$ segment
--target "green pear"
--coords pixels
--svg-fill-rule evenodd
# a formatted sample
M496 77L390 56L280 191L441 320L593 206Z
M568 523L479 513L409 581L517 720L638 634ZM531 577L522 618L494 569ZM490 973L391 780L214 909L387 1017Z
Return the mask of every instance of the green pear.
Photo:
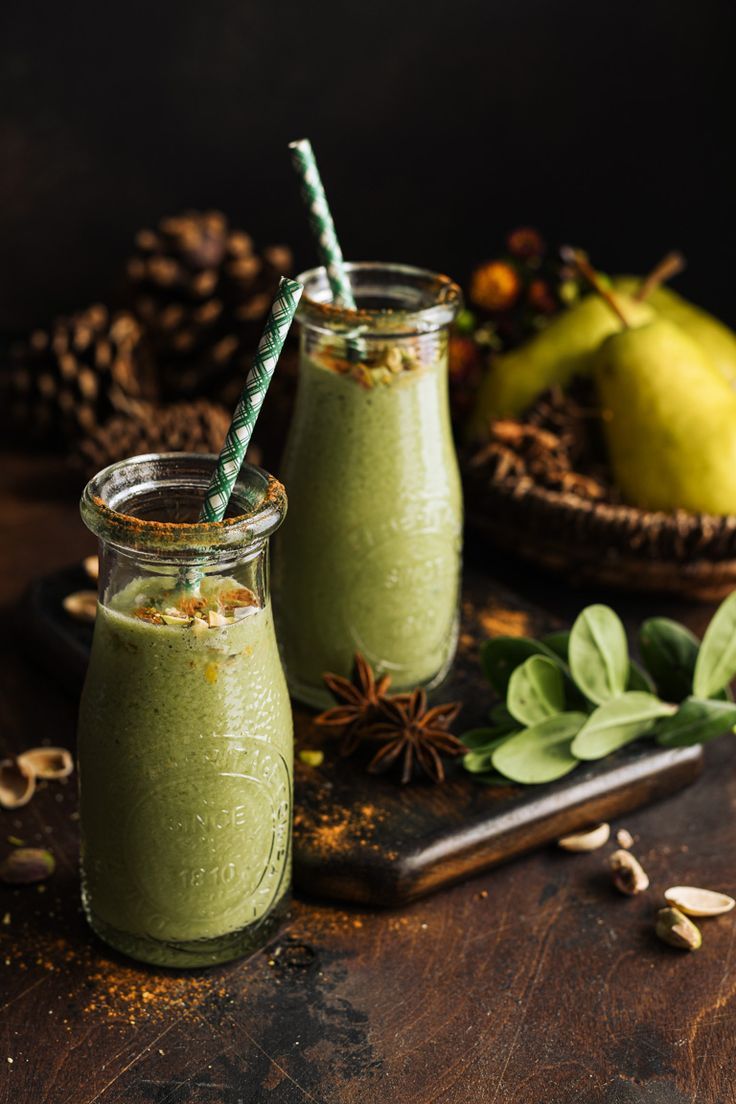
M660 286L653 290L646 300L658 314L676 323L697 341L715 369L736 389L736 333L710 313L692 303L668 287ZM641 278L630 276L615 277L612 282L615 290L628 295L635 295L642 282Z
M621 323L612 309L597 293L593 293L552 320L546 328L519 347L495 358L481 383L468 427L468 436L472 441L488 438L490 420L502 417L516 417L525 411L543 391L555 385L565 388L575 376L587 373L590 368L592 355L606 337L620 329ZM630 326L642 325L654 317L654 309L626 295L613 295Z
M623 330L605 339L594 358L593 372L598 391L611 468L625 501L647 509L669 511L679 509L720 515L736 512L736 394L711 366L698 343L669 319L658 318L640 328Z

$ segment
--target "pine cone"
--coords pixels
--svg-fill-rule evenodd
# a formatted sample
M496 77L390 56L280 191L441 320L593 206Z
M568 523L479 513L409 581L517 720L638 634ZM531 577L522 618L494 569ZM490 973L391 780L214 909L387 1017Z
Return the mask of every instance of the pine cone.
M98 304L71 316L57 319L50 331L38 330L11 351L11 366L0 383L11 434L17 442L31 442L57 448L69 445L91 431L114 413L135 411L140 401L151 395L152 378L142 342L140 326L129 313L110 314L106 307Z
M141 403L135 415L116 415L81 442L73 459L89 478L104 467L121 459L150 452L169 452L173 451L219 453L230 425L230 416L223 407L205 400L167 405ZM260 451L253 446L248 451L248 461L259 463Z
M161 220L156 231L141 230L136 237L136 251L127 264L132 309L152 340L160 374L161 389L164 399L206 395L220 397L232 376L242 384L244 359L254 350L280 277L292 268L291 250L284 246L270 246L257 254L250 236L231 227L222 212L191 212Z

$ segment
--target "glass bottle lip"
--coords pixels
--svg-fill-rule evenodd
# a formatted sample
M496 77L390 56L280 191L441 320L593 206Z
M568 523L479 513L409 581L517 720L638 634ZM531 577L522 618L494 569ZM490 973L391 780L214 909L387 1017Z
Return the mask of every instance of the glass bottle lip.
M345 268L358 299L358 309L350 309L333 303L326 267L320 266L303 272L295 278L305 287L296 316L301 323L327 333L361 333L369 336L374 334L383 338L435 331L450 324L462 306L462 293L460 288L449 276L418 267L390 262L345 262ZM388 300L391 306L360 306L361 294L364 298Z
M192 505L202 500L218 458L213 455L189 453L153 453L127 458L103 469L85 486L80 503L81 515L88 528L104 542L154 558L163 558L172 553L176 559L211 557L219 552L264 542L278 527L286 514L287 501L284 487L275 477L259 467L244 462L229 501L232 514L220 522L179 521L136 515L135 510L164 513L168 489L172 501L176 492Z

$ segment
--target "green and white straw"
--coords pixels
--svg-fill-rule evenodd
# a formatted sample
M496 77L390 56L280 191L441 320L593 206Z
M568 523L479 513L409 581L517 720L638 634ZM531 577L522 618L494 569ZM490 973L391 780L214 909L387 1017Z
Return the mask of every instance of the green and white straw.
M254 362L248 375L207 492L199 520L205 522L217 522L224 518L233 487L240 471L266 393L303 290L302 284L282 277L257 349Z
M302 139L289 144L295 169L300 179L302 194L307 208L309 220L320 252L320 258L326 270L334 301L340 305L355 310L356 306L351 287L345 268L343 257L312 147L309 139Z

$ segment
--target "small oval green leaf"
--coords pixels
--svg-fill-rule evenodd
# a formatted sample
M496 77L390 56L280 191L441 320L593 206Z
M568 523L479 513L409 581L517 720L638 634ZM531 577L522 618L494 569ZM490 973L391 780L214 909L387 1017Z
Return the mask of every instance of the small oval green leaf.
M489 727L479 727L469 730L462 734L460 738L463 744L469 749L474 750L484 747L493 741L497 735L495 728Z
M490 639L481 646L480 652L481 664L486 677L498 694L505 699L510 678L513 671L528 658L533 655L547 655L554 659L554 653L539 641L524 637L499 636Z
M577 766L578 759L571 751L571 745L575 736L586 720L586 714L575 712L557 714L508 738L492 755L492 766L508 779L524 784L539 784L553 781L564 776Z
M530 726L564 711L564 686L562 673L557 663L546 656L537 655L529 658L513 672L509 681L506 704L509 711L521 724Z
M736 723L736 705L728 702L690 698L683 702L675 715L667 718L657 725L657 743L666 747L683 747L706 742L733 728Z
M682 624L664 617L655 617L647 620L641 626L639 635L642 658L657 687L659 694L668 701L680 702L691 693L694 672L700 644L694 634Z
M569 646L569 660L572 676L575 682L589 700L599 705L616 697L625 691L629 675L628 645L623 625L613 610L603 605L592 605L583 610L576 620L571 631Z
M637 691L629 691L599 706L586 720L573 742L572 751L579 759L594 760L602 758L631 742L650 730L657 719L675 713L676 707L663 702L650 694Z
M736 591L733 591L721 604L707 628L696 660L693 681L693 695L699 699L710 698L726 687L736 675Z
M489 719L494 726L502 724L514 723L513 718L506 708L505 702L500 702L491 707L488 714Z
M629 672L626 689L630 691L636 690L656 694L656 688L654 683L645 670L644 670L631 659L630 663Z
M552 651L567 665L568 660L568 654L570 634L570 630L561 630L541 637L541 642Z

